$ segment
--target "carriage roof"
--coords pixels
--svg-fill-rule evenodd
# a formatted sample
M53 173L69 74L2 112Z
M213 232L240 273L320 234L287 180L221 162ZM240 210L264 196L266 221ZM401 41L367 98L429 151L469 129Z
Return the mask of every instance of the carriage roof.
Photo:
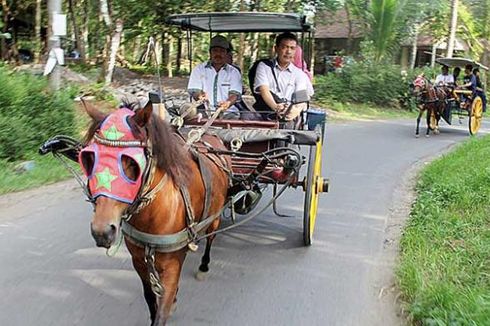
M445 65L449 67L460 67L464 68L465 66L469 64L473 66L474 67L478 67L485 70L489 70L489 68L474 60L466 58L439 58L435 60L440 64Z
M236 12L232 13L226 12L211 12L209 13L199 13L177 14L169 16L165 21L166 24L179 26L185 30L190 30L208 32L306 32L312 31L311 25L306 22L306 16L292 13L246 12Z

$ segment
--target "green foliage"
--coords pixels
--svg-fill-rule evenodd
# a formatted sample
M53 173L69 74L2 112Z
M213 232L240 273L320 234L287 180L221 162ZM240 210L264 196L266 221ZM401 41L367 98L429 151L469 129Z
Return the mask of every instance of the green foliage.
M324 76L315 76L315 97L320 100L331 100L345 103L346 102L369 103L384 106L402 106L408 109L411 108L409 89L409 83L414 80L415 71L411 72L409 76L404 76L400 71L400 67L395 65L382 65L372 64L368 60L361 62L355 62L344 67L340 73L330 73Z
M401 16L401 28L399 31L402 37L414 37L413 33L415 32L416 26L420 28L419 33L430 35L439 40L447 36L447 32L450 10L450 5L449 1L443 0L404 0L405 4Z
M375 50L375 60L379 62L387 55L391 53L397 36L396 33L396 22L402 7L398 0L372 0L370 4L370 11L371 17L370 21L371 27L371 39L373 42Z
M484 38L489 36L480 34L484 29L484 22L480 22L476 20L469 9L463 3L459 3L458 12L459 29L460 31L459 36L468 43L472 57L478 60L483 52L483 46L480 42L479 38ZM485 10L489 11L490 7ZM486 24L490 24L490 22L486 22Z
M417 186L418 197L401 241L401 256L397 274L398 280L408 313L416 324L431 325L490 325L490 265L489 261L490 243L490 170L488 166L488 158L490 154L490 136L479 139L472 139L452 153L434 162L424 170Z
M102 83L91 83L80 87L80 92L81 94L85 94L90 96L94 96L97 101L101 101L110 103L116 106L118 104L116 99L112 91L105 87L106 86Z
M44 80L30 75L17 73L12 75L5 67L0 67L0 79L2 83L0 90L0 159L12 161L23 159L27 152L35 150L43 141L56 134L74 135L74 114L73 105L70 96L74 94L71 90L55 93L50 93Z

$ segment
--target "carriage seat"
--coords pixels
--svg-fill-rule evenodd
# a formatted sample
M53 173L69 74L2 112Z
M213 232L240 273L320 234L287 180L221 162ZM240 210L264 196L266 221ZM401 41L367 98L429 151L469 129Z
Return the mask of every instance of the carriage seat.
M276 129L258 128L242 128L228 129L216 127L214 125L207 130L206 134L215 136L221 139L225 144L229 144L233 141L239 139L243 144L252 143L256 143L274 141L285 141L292 144L303 145L315 145L318 140L320 139L321 135L315 131L305 130ZM193 129L199 126L190 127L189 124L178 130L181 134L186 135L192 129Z
M305 130L277 129L230 129L210 128L207 133L218 137L228 144L237 139L241 140L244 144L271 141L285 141L292 144L303 145L315 145L320 138L322 136L315 131Z

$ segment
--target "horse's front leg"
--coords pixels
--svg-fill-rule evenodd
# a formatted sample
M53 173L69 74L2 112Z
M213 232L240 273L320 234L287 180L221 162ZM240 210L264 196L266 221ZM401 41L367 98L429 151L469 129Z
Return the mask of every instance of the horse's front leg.
M158 306L155 318L153 321L152 326L160 326L165 325L173 309L172 309L175 303L181 271L186 253L184 249L177 252L165 254L161 253L157 254L155 264L159 274L160 282L164 289L163 295L157 298Z
M157 298L151 289L151 285L149 280L147 266L144 260L144 249L141 248L134 245L130 242L126 241L126 245L131 255L133 265L140 278L142 282L145 301L146 301L150 314L151 322L154 322L157 310Z
M415 136L418 137L419 135L419 127L422 115L423 115L424 110L421 108L419 108L419 113L417 118L416 129Z
M430 127L430 122L432 111L432 109L427 109L426 120L427 127L426 132L426 137L429 137L429 133L431 128Z
M437 111L434 113L435 125L434 130L434 134L438 135L440 133L438 123L439 123L440 115Z
M196 278L197 279L201 281L206 279L207 274L209 270L210 256L210 252L213 241L215 237L215 235L208 237L206 241L206 246L204 254L201 260L201 264L195 276ZM210 226L207 231L207 233L213 232L214 231L218 229L220 223L220 219L216 219Z

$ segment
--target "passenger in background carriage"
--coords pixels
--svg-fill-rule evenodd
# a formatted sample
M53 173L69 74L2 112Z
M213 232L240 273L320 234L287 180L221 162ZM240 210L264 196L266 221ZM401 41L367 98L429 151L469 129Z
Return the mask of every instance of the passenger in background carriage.
M473 67L473 66L469 64L465 66L465 74L463 78L463 83L461 86L461 88L467 89L472 91L474 95L476 90L477 84L476 76L472 73Z
M449 67L445 65L444 64L441 68L441 74L440 74L436 77L435 84L437 86L454 86L454 79L453 75L449 74Z
M472 70L473 68L471 64L469 64L465 66L465 74L463 77L463 84L458 87L460 89L466 90L470 90L472 92L471 95L465 94L461 94L461 102L463 106L463 107L467 107L469 104L469 99L473 98L475 96L476 92L476 78L474 74L473 76Z
M453 70L453 78L455 87L459 86L458 85L458 80L461 70L459 67L455 67Z
M486 99L486 95L483 84L481 81L480 76L479 68L474 68L472 72L475 77L476 81L476 95L481 97L483 106L483 112L486 112L486 103L487 103Z
M221 108L225 110L222 118L227 119L240 119L240 114L238 108L234 105L240 98L242 91L242 81L241 74L238 69L227 63L229 52L231 52L230 44L227 39L219 34L211 39L210 48L210 61L200 64L193 69L190 76L188 86L188 91L194 100L205 100L209 101L211 111ZM203 112L203 108L198 108L198 111Z
M297 118L306 107L305 103L290 105L293 101L293 95L301 91L305 92L308 98L313 95L313 87L309 87L311 83L306 73L297 67L293 63L298 45L297 35L287 32L277 36L275 44L276 57L269 66L265 61L258 64L254 81L253 92L260 96L262 100L253 107L258 111L269 111L276 112L279 117L288 122L293 121Z

